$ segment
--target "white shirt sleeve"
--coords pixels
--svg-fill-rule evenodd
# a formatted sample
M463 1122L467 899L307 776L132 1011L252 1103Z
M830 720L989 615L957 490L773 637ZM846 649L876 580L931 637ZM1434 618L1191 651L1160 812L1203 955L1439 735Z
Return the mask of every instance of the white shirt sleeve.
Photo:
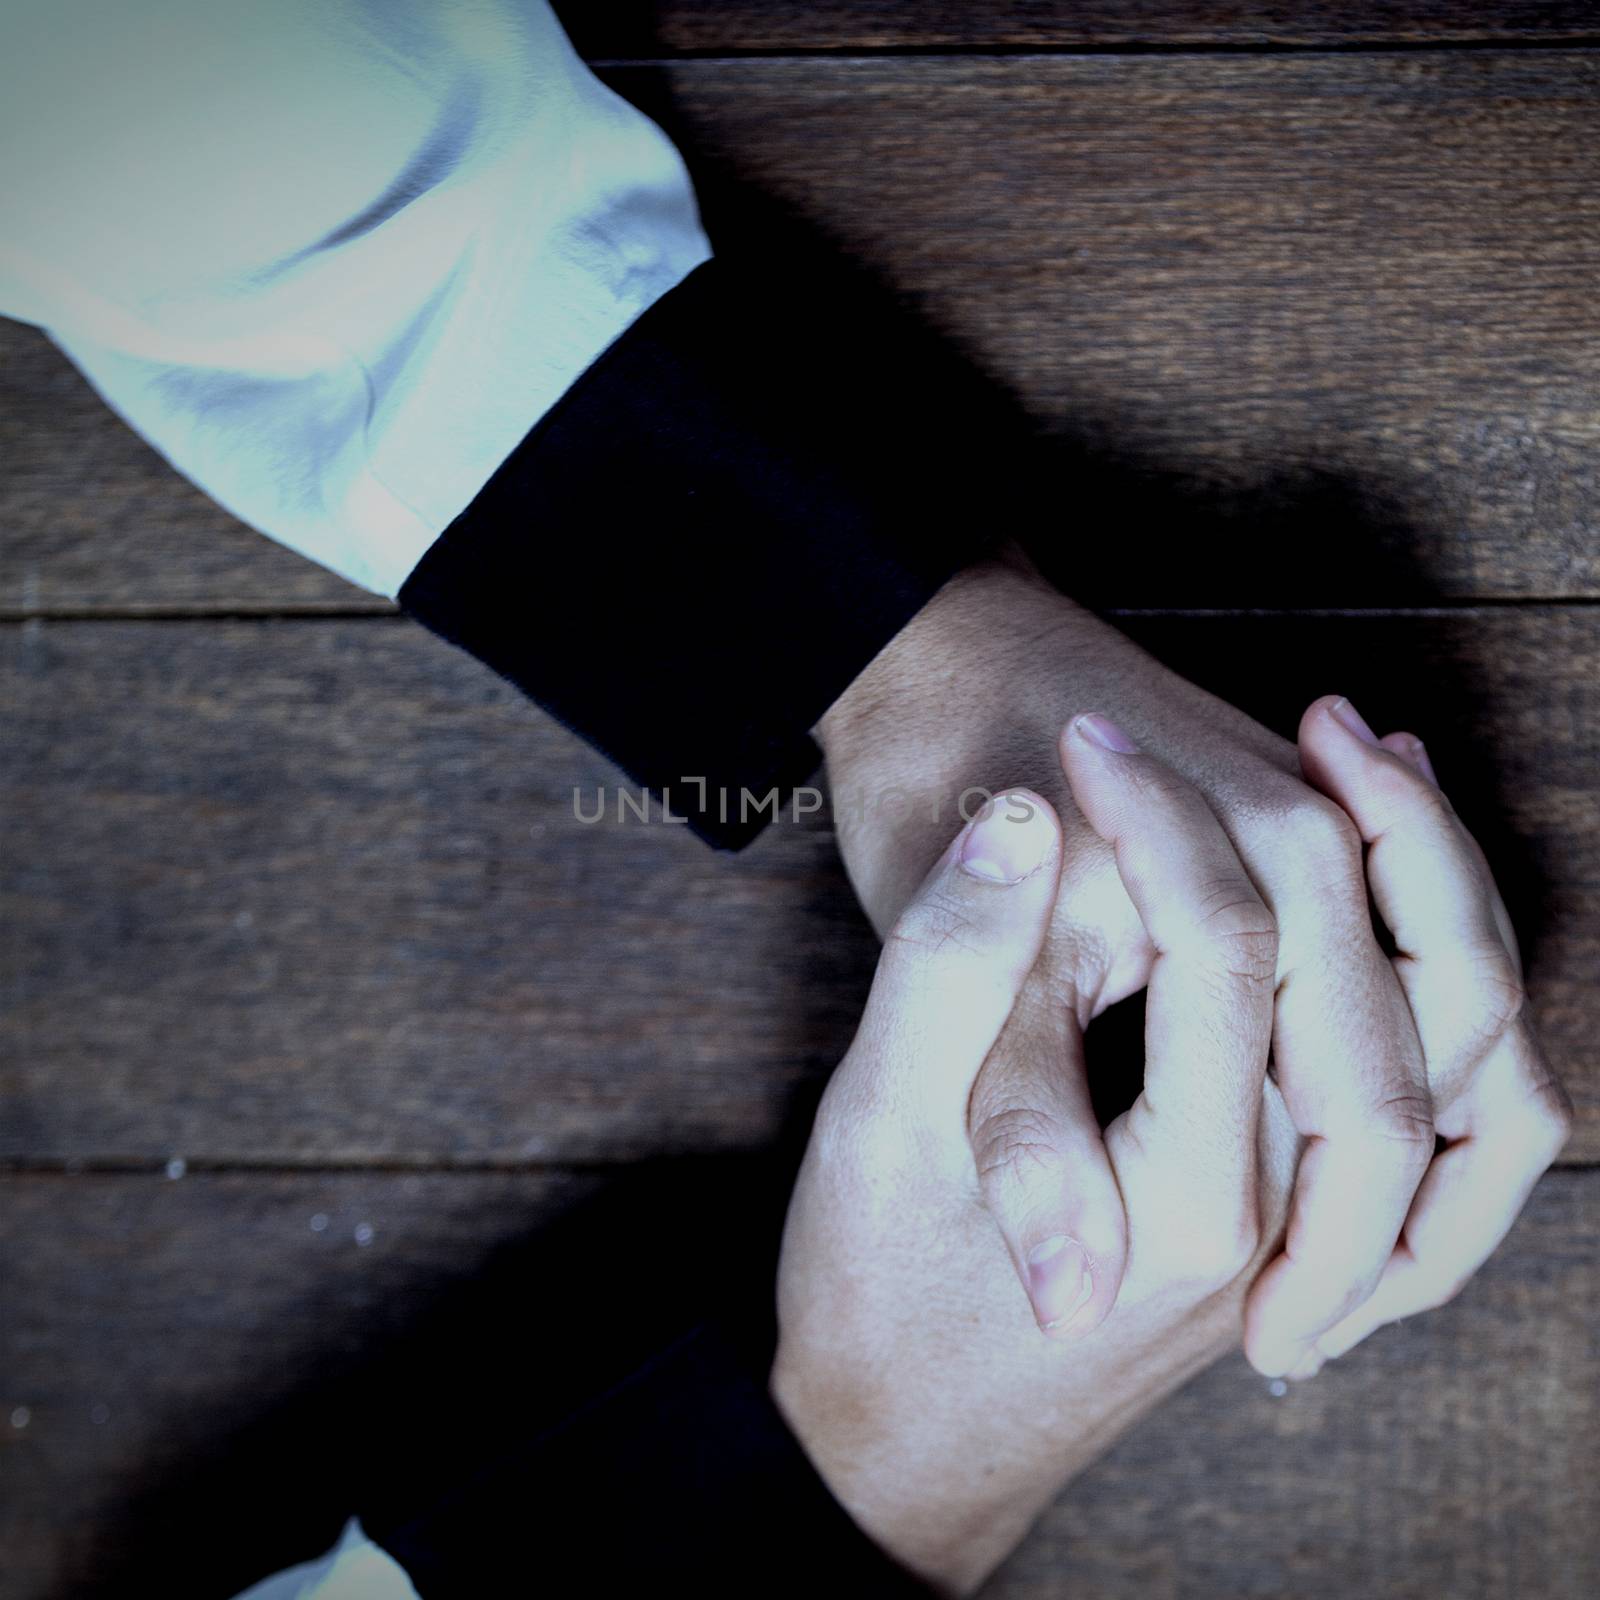
M367 588L390 596L521 439L605 347L709 254L683 164L658 128L590 75L542 0L28 0L9 8L0 84L0 312L42 326L111 405L178 468L236 516Z
M354 1518L346 1526L337 1544L321 1558L274 1574L237 1596L235 1600L419 1600L406 1573L390 1556L368 1538Z

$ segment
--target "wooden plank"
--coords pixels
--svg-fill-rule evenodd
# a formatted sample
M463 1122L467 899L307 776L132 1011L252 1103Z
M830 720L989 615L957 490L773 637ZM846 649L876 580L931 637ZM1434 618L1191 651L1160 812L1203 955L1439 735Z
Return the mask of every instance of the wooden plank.
M1332 56L695 63L616 80L651 103L686 148L717 160L880 272L924 318L1016 396L1054 446L1059 500L1028 520L1076 566L1088 555L1084 593L1125 605L1374 605L1429 598L1600 594L1600 301L1600 51Z
M574 1197L582 1184L557 1174L508 1178L314 1174L159 1179L40 1178L0 1183L0 1252L7 1288L0 1357L0 1594L9 1600L101 1593L227 1596L271 1570L330 1545L353 1503L327 1510L322 1469L338 1450L340 1392L407 1320L424 1317L443 1279L482 1271L493 1250L540 1226ZM445 1404L473 1369L427 1374L395 1414ZM214 1504L207 1491L225 1484L249 1498Z
M556 7L575 42L590 57L655 57L691 53L895 50L1046 50L1208 47L1428 45L1488 41L1545 43L1592 37L1597 33L1595 10L1590 0L1499 0L1488 6L1465 0L1429 0L1424 5L1374 0L1332 7L1319 0L1260 0L1242 4L1196 3L1190 0L989 0L977 5L951 0L822 0L800 7L781 0L743 0L735 6L713 0L637 0L598 6L587 0L568 0Z
M458 1472L483 1460L483 1437L518 1435L578 1390L566 1355L594 1330L615 1334L614 1293L592 1262L613 1258L617 1216L629 1216L630 1258L681 1281L676 1304L640 1301L661 1328L698 1307L706 1280L726 1273L725 1229L745 1210L745 1179L716 1172L696 1200L655 1207L642 1198L675 1181L669 1169L570 1219L552 1257L543 1229L592 1191L562 1175L263 1174L186 1177L13 1177L0 1180L0 1247L8 1296L0 1352L0 1593L8 1600L150 1592L216 1599L273 1565L315 1553L377 1482ZM1548 1176L1508 1244L1454 1306L1386 1332L1282 1399L1234 1358L1194 1382L1067 1493L989 1590L1012 1600L1071 1592L1107 1600L1212 1600L1227 1593L1427 1600L1437 1594L1577 1600L1600 1557L1600 1519L1596 1519L1600 1172ZM681 1222L720 1202L725 1225L683 1231Z
M1595 1234L1600 1175L1589 1171L1547 1177L1504 1248L1452 1307L1390 1328L1280 1399L1238 1359L1213 1369L1132 1434L1063 1499L987 1591L995 1600L1074 1594L1105 1600L1202 1600L1248 1595L1340 1600L1363 1594L1398 1600L1525 1595L1574 1600L1589 1593L1600 1558L1600 1413L1600 1348L1594 1333L1600 1300Z
M605 1158L623 1152L762 1141L794 1085L832 1066L858 1012L873 952L824 832L786 827L744 861L715 855L673 828L583 826L573 819L572 789L614 784L614 771L482 668L405 622L27 625L0 631L12 667L3 813L12 822L4 935L13 1004L0 1150L30 1159L160 1152L241 1160Z
M1030 532L1068 557L1085 598L1120 605L1375 605L1440 599L1600 595L1600 301L1600 52L1487 52L1358 56L692 62L612 73L612 81L662 117L706 171L729 168L878 272L906 303L1021 401L1040 434L1040 467L1058 490ZM354 592L233 526L172 480L77 389L35 335L4 334L0 610L16 613L313 607L359 603Z
M9 821L0 919L10 1051L0 1073L0 1159L28 1162L500 1162L600 1160L765 1144L794 1095L817 1085L849 1043L875 955L822 821L778 824L740 858L718 857L670 826L575 821L571 794L614 782L607 765L475 664L401 620L217 622L38 623L0 627L0 698L9 708L0 811ZM1600 1157L1599 814L1593 790L1600 725L1600 609L1514 607L1432 615L1140 619L1134 631L1184 670L1287 732L1317 693L1348 692L1377 724L1424 733L1446 783L1496 863L1523 928L1543 1030L1580 1106L1571 1160Z

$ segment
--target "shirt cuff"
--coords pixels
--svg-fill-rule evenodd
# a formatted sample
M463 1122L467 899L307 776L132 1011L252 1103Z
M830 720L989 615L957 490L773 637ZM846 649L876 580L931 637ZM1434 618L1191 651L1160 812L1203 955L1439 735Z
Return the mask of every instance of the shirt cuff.
M431 629L485 661L606 755L711 844L735 849L752 838L820 758L808 731L883 646L986 541L982 406L961 390L948 358L841 281L719 257L698 267L645 311L558 401L426 553L399 592L401 606Z

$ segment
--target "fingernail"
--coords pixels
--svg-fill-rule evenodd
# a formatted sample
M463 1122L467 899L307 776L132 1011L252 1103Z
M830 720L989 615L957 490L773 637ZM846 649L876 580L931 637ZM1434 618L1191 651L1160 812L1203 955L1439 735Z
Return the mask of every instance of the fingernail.
M1329 714L1348 732L1364 743L1376 746L1379 742L1375 734L1361 715L1346 698L1341 697L1328 706Z
M1027 795L1000 795L990 801L969 827L960 845L959 864L964 872L988 882L1010 885L1028 878L1047 858L1055 833L1039 804Z
M1412 752L1414 761L1417 767L1421 772L1435 787L1439 786L1437 776L1427 752L1426 747L1420 739L1412 739Z
M1076 718L1075 727L1082 737L1105 749L1124 754L1139 753L1139 747L1118 725L1100 714L1091 713Z
M1034 1247L1027 1257L1029 1292L1037 1320L1044 1332L1055 1332L1067 1327L1092 1296L1093 1282L1082 1247L1067 1235L1056 1235Z

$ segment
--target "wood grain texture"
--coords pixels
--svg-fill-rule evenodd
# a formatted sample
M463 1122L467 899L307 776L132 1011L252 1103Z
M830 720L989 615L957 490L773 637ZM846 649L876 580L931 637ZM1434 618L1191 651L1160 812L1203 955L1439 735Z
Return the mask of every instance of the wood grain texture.
M1574 51L1354 56L692 62L612 73L612 81L663 118L703 169L733 172L862 262L1026 409L1048 485L1027 530L1072 563L1085 598L1116 605L1372 605L1455 599L1600 595L1600 298L1600 52ZM376 604L240 529L175 481L64 375L60 360L34 335L7 329L0 469L0 606L13 614Z
M11 821L4 928L11 1000L3 1150L30 1158L168 1152L238 1161L587 1159L764 1141L788 1092L834 1064L863 1000L874 949L822 830L785 826L743 859L715 855L677 828L578 824L571 792L615 785L614 770L479 666L406 622L25 625L0 632L14 670L5 685L11 752L0 809Z
M221 1596L271 1565L319 1551L370 1484L365 1472L431 1470L430 1453L499 1397L488 1423L514 1429L542 1402L529 1391L561 1384L561 1323L586 1303L525 1239L591 1193L586 1184L552 1175L236 1175L0 1178L0 1250L8 1293L0 1359L0 1596L13 1600L152 1592ZM1578 1600L1597 1562L1600 1362L1599 1173L1547 1176L1507 1245L1453 1306L1387 1331L1283 1399L1234 1358L1194 1382L1068 1491L988 1590L1009 1600L1073 1593L1102 1600L1214 1600L1220 1595L1338 1597ZM714 1234L677 1239L677 1256L697 1283L715 1251ZM653 1238L651 1212L634 1200L635 1226ZM7 1424L16 1406L29 1408L25 1428ZM371 1396L352 1397L376 1364Z
M9 741L0 799L9 827L1 912L10 1051L0 1075L0 1158L36 1162L484 1162L601 1160L764 1145L795 1095L815 1087L849 1043L875 955L822 821L779 824L739 858L717 857L674 827L575 821L571 794L615 783L604 762L478 667L404 621L30 623L0 628L0 681ZM1423 731L1447 785L1496 862L1524 935L1539 1018L1580 1109L1570 1160L1600 1157L1599 810L1600 609L1507 608L1426 616L1136 618L1133 631L1177 667L1287 732L1317 693L1348 692L1377 725Z
M1379 604L1433 597L1594 595L1599 577L1600 312L1591 289L1600 265L1600 52L1492 54L1276 57L694 63L616 80L652 103L689 149L726 162L752 187L811 219L849 255L876 266L931 324L1010 390L1060 451L1059 501L1040 506L1041 531L1074 557L1081 546L1121 544L1093 557L1092 593L1120 604ZM1208 559L1166 559L1188 540Z
M1319 0L1261 0L1229 5L1210 0L990 0L968 5L955 0L823 0L803 6L780 0L567 0L555 7L581 50L592 57L801 51L1046 49L1211 46L1229 47L1407 45L1494 41L1547 42L1594 36L1600 29L1592 0L1497 0L1489 5L1470 0L1430 0L1422 5L1380 0L1335 6Z
M339 1449L339 1386L381 1356L402 1322L423 1312L441 1277L482 1271L495 1246L541 1225L582 1187L558 1175L457 1179L321 1174L302 1177L194 1177L183 1180L45 1179L0 1183L0 1252L7 1289L0 1377L0 1596L13 1600L84 1594L207 1593L220 1600L273 1569L319 1552L356 1507L348 1500L323 1522L319 1469ZM395 1411L443 1405L466 1378L442 1371L427 1378ZM240 1494L221 1508L205 1500L205 1479L224 1472L235 1454ZM211 1547L233 1542L237 1567ZM510 1406L517 1379L503 1372Z
M1547 1177L1507 1244L1452 1307L1383 1331L1307 1384L1276 1400L1240 1359L1214 1368L1127 1438L1062 1500L986 1592L1009 1600L1070 1594L1113 1600L1206 1600L1239 1595L1434 1600L1441 1594L1491 1600L1513 1595L1569 1600L1588 1594L1600 1555L1600 1444L1596 1432L1600 1353L1594 1330L1600 1286L1595 1234L1600 1175L1587 1172Z

